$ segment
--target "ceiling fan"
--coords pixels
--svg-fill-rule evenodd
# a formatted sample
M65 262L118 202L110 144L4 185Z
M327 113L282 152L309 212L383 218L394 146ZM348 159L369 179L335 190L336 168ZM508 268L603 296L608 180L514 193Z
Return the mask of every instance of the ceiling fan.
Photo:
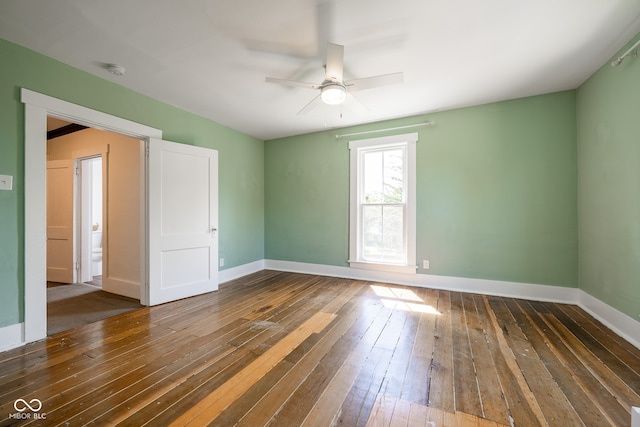
M352 108L358 112L366 111L366 108L355 99L351 93L352 92L374 88L403 82L403 73L401 72L343 81L343 70L344 46L328 42L327 46L325 72L325 78L323 82L318 84L268 77L266 78L266 82L282 84L289 86L301 87L321 91L318 95L298 112L298 114L303 114L308 112L320 104L337 105L345 103L346 100Z

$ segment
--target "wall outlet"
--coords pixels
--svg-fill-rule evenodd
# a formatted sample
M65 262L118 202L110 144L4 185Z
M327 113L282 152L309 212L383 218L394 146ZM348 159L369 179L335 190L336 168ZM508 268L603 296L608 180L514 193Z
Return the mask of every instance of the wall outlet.
M220 258L219 261L219 266L222 267L225 265L225 261L224 258Z
M430 267L430 261L428 260L423 260L423 269L429 269Z
M12 189L12 176L8 175L0 175L0 190L7 190L11 191Z

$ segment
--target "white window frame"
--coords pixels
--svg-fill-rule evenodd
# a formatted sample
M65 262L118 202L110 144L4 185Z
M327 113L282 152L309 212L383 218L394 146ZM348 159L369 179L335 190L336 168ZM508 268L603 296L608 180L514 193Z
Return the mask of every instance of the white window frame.
M416 262L416 145L418 138L418 133L410 133L362 140L350 141L349 145L350 153L350 202L349 263L352 268L357 268L411 274L416 274L417 267ZM405 170L406 178L406 205L404 229L404 247L405 261L401 263L386 263L365 261L361 255L362 223L361 195L362 187L361 182L362 166L361 161L363 152L371 150L394 147L405 146L406 157Z

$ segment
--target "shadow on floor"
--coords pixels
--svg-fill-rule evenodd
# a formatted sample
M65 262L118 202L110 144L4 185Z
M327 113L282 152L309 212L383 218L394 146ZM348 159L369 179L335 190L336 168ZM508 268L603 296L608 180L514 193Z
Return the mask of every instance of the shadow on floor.
M103 291L98 287L87 284L64 284L49 282L47 286L47 334L50 336L54 334L88 324L143 307L138 300Z

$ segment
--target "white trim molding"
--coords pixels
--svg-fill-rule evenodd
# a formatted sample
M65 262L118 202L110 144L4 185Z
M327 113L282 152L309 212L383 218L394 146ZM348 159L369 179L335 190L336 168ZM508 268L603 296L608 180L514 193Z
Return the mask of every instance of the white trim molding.
M45 338L47 334L46 315L46 205L45 201L46 177L46 119L50 116L91 127L115 132L140 139L162 138L162 130L157 129L85 107L22 88L21 99L25 109L25 183L24 260L24 332L21 338L23 344ZM146 270L146 262L142 261L141 276ZM140 246L146 248L145 241ZM140 259L146 260L146 255ZM141 206L145 203L141 199Z
M122 118L105 113L49 96L25 88L21 88L21 102L45 110L48 115L82 125L102 130L113 131L125 135L137 138L146 137L162 139L162 130L154 128Z
M578 298L576 304L616 333L639 349L640 349L640 322L623 313L583 291L579 289Z
M15 324L3 327L0 328L0 352L12 349L21 346L25 344L24 339L24 323Z
M259 260L253 262L229 268L219 271L219 283L223 283L254 273L261 271L265 269L265 260Z
M397 273L416 274L416 199L416 146L418 139L418 133L411 133L376 138L350 141L349 146L350 177L349 182L350 193L349 198L349 263L352 268L367 269ZM401 259L390 262L366 257L364 247L364 209L367 205L380 207L387 206L401 207L403 212L402 252ZM379 153L390 149L402 150L403 197L401 202L387 204L380 200L370 204L364 201L364 191L366 173L364 163L364 157L370 153Z

